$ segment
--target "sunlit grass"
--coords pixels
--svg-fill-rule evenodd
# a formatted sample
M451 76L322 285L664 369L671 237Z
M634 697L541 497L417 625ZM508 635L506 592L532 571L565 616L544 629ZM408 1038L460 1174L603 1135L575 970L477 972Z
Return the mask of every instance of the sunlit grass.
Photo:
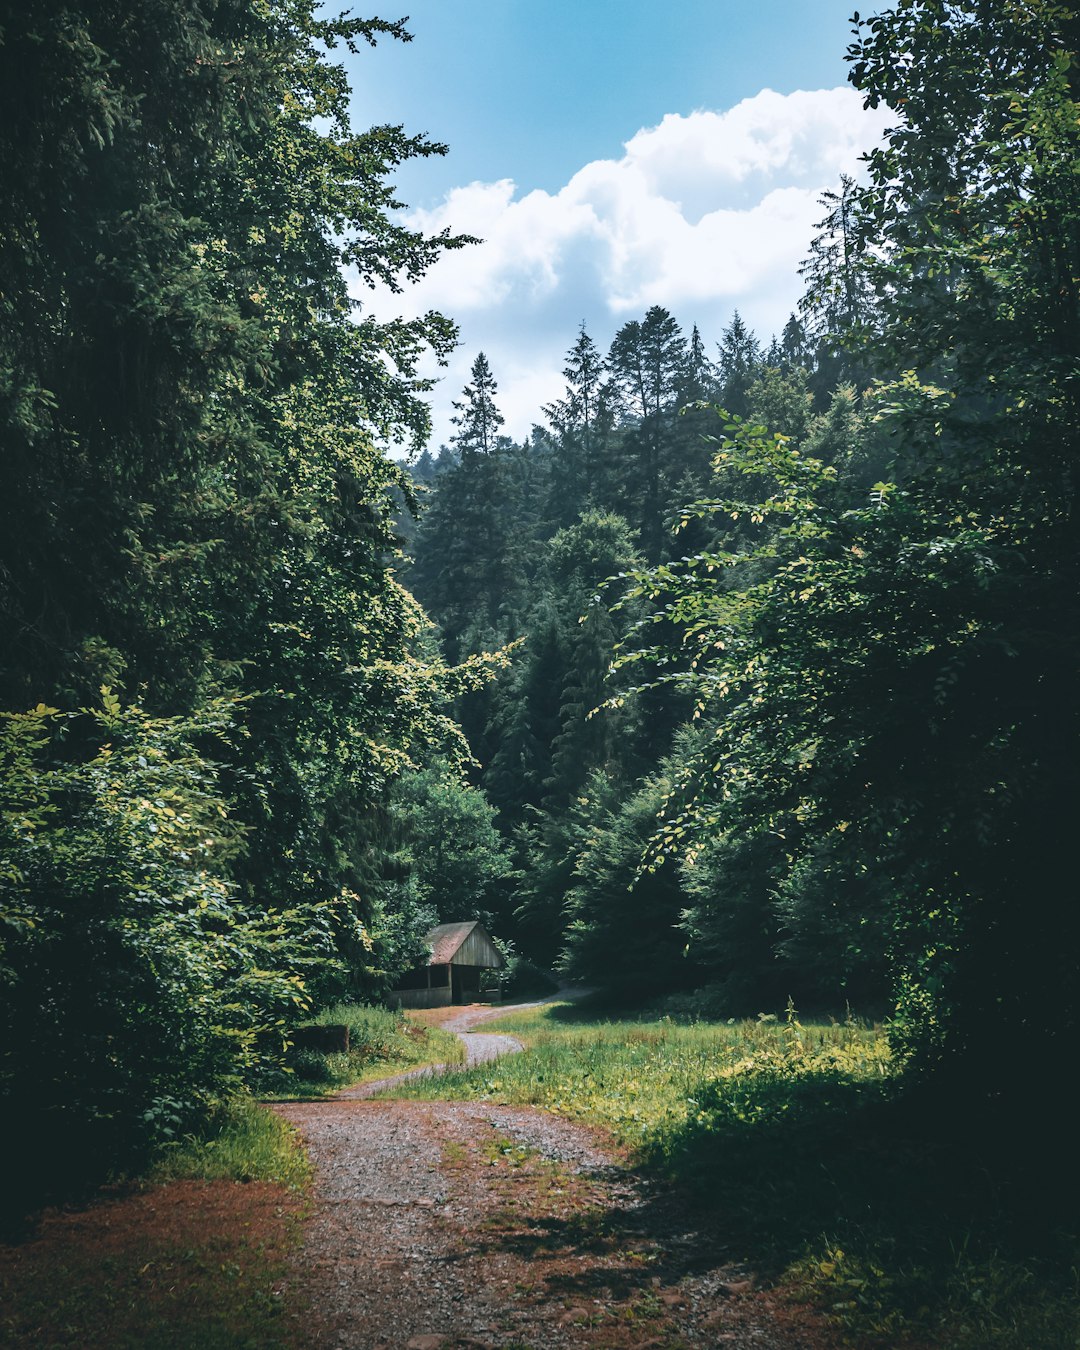
M150 1172L148 1180L158 1183L179 1180L273 1181L299 1190L306 1186L311 1176L311 1164L294 1128L268 1108L246 1098L238 1098L222 1108L202 1138L189 1137L166 1149Z
M317 1025L346 1025L349 1029L349 1051L345 1053L323 1053L309 1050L299 1051L293 1057L291 1069L274 1076L265 1085L263 1095L281 1100L329 1095L340 1089L386 1078L430 1064L442 1063L456 1066L464 1061L464 1049L457 1037L436 1027L426 1027L396 1011L362 1004L342 1003L325 1009L312 1021Z
M534 1105L606 1128L621 1143L637 1148L660 1145L663 1139L699 1114L703 1087L784 1063L794 1070L824 1069L878 1082L890 1072L890 1056L882 1029L853 1022L804 1025L774 1020L681 1024L666 1018L651 1020L589 1020L570 1004L556 1002L485 1023L484 1029L513 1034L527 1044L528 1054L503 1059L445 1079L420 1080L392 1088L392 1095L419 1098L465 1098Z

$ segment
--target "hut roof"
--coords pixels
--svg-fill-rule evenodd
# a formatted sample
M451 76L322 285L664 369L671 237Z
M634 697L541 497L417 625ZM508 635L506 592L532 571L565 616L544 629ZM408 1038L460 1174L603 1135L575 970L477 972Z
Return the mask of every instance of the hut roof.
M475 955L484 954L478 964L501 967L504 963L500 953L494 948L486 931L479 921L441 924L430 930L425 939L431 950L430 965L441 965L453 963L455 957L467 940L475 934L478 942L471 945L478 949Z

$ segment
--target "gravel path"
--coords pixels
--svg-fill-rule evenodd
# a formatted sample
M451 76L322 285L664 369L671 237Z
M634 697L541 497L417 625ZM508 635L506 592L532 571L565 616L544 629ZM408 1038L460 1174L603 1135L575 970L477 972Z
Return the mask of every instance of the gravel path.
M316 1166L315 1202L296 1267L296 1283L311 1305L298 1316L293 1332L307 1345L347 1350L640 1350L722 1346L742 1350L821 1350L831 1343L754 1292L752 1277L710 1234L686 1230L686 1219L664 1190L629 1172L595 1131L543 1111L471 1102L371 1101L369 1096L394 1079L350 1090L331 1100L282 1104L275 1108L300 1129ZM471 1029L510 1008L468 1009L445 1025L466 1040L470 1064L522 1049L514 1038Z
M498 1059L504 1055L518 1053L524 1049L522 1043L514 1037L503 1034L472 1032L468 1029L494 1017L501 1016L509 1012L539 1006L539 1002L481 1008L468 1007L443 1024L443 1029L454 1032L462 1042L466 1051L465 1067L471 1067ZM386 1088L411 1079L427 1077L449 1071L456 1067L440 1063L423 1067L346 1089L335 1095L335 1100L367 1100Z
M303 1283L318 1302L315 1344L364 1350L434 1350L438 1347L494 1347L515 1342L542 1350L558 1350L571 1343L557 1326L550 1326L546 1310L517 1303L510 1296L514 1283L493 1258L479 1262L467 1249L486 1208L483 1180L462 1169L446 1169L446 1153L463 1150L476 1133L496 1133L481 1116L454 1103L351 1102L289 1105L281 1110L301 1129L318 1169L317 1210L307 1229L302 1255Z
M522 1043L510 1035L489 1033L458 1033L459 1039L464 1043L466 1050L466 1067L471 1067L497 1059L505 1055L517 1053L523 1049Z

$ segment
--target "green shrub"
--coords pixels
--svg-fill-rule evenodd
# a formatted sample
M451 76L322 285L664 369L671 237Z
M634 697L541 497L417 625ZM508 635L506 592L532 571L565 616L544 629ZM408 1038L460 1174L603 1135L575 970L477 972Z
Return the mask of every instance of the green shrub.
M328 956L329 926L315 909L269 916L242 901L227 872L242 843L205 748L231 735L231 703L216 703L193 718L153 718L104 691L102 708L65 716L43 706L28 714L0 716L0 1096L24 1164L7 1198L24 1205L115 1169L136 1166L156 1148L198 1128L215 1106L280 1056L281 1029L304 1003L303 972Z
M410 1037L417 1034L399 1012L366 1004L340 1002L323 1009L308 1021L314 1025L345 1025L349 1031L350 1054L362 1056L365 1062L380 1059L389 1059L400 1054Z
M312 1172L311 1164L294 1128L268 1108L242 1096L233 1099L217 1110L199 1135L191 1135L165 1147L147 1178L154 1182L195 1179L276 1182L299 1190L307 1186Z
M508 962L501 984L502 998L517 1000L532 998L541 998L557 992L559 985L550 973L528 958L513 952Z
M280 1097L314 1095L361 1082L386 1077L429 1063L459 1064L464 1056L463 1046L454 1035L435 1028L426 1028L408 1020L400 1011L362 1004L338 1003L322 1010L308 1021L311 1025L345 1025L349 1030L349 1051L345 1053L325 1053L307 1048L290 1050L288 1069L280 1069L264 1078L262 1088L267 1094Z

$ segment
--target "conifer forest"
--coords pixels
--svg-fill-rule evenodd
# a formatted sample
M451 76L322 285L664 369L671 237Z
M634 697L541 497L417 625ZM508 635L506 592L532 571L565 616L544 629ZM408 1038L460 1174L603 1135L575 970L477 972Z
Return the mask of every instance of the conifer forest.
M227 1103L276 1090L295 1030L335 1005L387 1004L437 924L479 919L503 952L506 1002L585 985L603 1013L730 1023L764 1016L881 1024L891 1067L860 1128L919 1157L955 1148L980 1160L1001 1224L1033 1262L1075 1252L1076 1130L1067 1101L1077 1055L1080 930L1075 851L1080 649L1080 16L1062 0L899 0L854 22L847 77L867 106L888 111L886 136L826 198L801 273L802 298L780 332L755 332L736 310L712 333L653 303L602 342L588 314L566 332L561 396L535 410L527 438L507 435L497 348L476 353L449 431L433 438L427 361L447 359L458 341L454 314L376 319L363 288L403 289L473 238L409 224L393 181L400 166L446 148L398 126L354 127L341 52L408 41L407 21L339 16L310 0L65 0L0 7L0 1074L17 1202L26 1211L147 1168L180 1137L199 1138ZM824 1071L799 1082L823 1138L853 1106Z

